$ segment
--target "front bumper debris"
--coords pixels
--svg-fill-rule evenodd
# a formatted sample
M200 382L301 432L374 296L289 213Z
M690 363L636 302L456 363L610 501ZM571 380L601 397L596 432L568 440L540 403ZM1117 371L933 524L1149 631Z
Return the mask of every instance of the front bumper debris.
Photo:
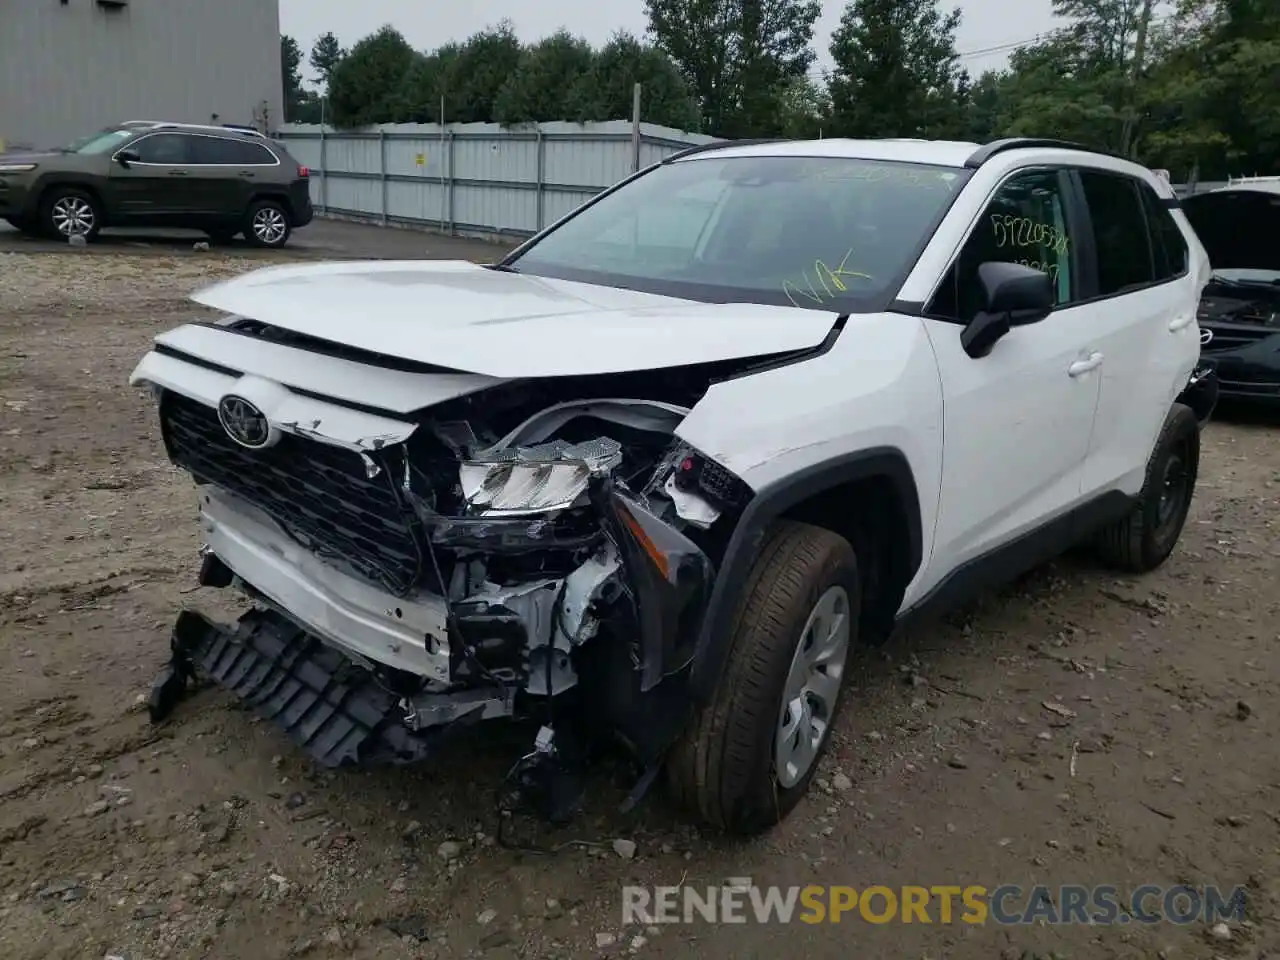
M252 609L233 627L219 625L197 613L183 610L174 626L171 644L172 659L153 687L149 705L152 723L162 721L196 680L208 678L229 691L263 718L273 721L320 765L331 768L350 765L405 764L425 759L439 744L442 737L468 725L462 721L482 718L483 710L458 711L447 724L416 731L408 728L405 701L378 684L370 673L277 613Z

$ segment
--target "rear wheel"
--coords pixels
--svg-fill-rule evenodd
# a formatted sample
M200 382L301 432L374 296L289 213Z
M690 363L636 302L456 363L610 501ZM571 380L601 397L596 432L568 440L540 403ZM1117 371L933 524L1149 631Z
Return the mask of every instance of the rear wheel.
M291 232L288 214L282 204L273 200L259 200L251 206L247 216L247 222L244 232L246 239L255 246L269 248L282 248L287 242Z
M754 835L781 821L803 797L827 747L843 689L850 650L856 644L861 598L857 560L850 543L828 530L800 523L781 522L768 537L747 582L745 596L736 618L728 662L711 701L680 738L668 762L668 776L679 800L711 825L739 835Z
M1109 565L1121 570L1138 573L1151 571L1163 564L1176 545L1186 521L1197 480L1200 445L1200 429L1195 413L1186 405L1176 404L1167 418L1148 463L1145 482L1133 511L1125 518L1100 532L1096 541L1096 548L1101 558Z
M53 238L69 241L79 238L87 242L97 237L102 225L102 215L96 199L86 191L68 187L53 187L43 201L40 226Z

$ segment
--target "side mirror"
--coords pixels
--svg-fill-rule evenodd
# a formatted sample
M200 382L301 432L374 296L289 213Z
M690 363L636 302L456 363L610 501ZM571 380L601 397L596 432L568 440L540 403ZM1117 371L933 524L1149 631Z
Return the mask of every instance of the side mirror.
M116 160L123 168L128 168L129 164L135 162L140 162L140 157L135 151L128 149L120 150L116 155Z
M979 358L988 355L995 344L1014 327L1038 322L1048 316L1055 304L1055 293L1052 281L1047 273L1021 264L1005 262L987 262L979 265L978 274L985 296L985 306L964 329L961 335L961 346L971 358Z

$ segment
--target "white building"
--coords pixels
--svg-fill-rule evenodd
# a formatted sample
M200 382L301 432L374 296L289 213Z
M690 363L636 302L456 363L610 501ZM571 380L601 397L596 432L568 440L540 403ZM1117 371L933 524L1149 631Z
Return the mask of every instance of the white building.
M0 0L0 149L53 147L113 122L135 119L246 124L272 131L283 119L278 0Z

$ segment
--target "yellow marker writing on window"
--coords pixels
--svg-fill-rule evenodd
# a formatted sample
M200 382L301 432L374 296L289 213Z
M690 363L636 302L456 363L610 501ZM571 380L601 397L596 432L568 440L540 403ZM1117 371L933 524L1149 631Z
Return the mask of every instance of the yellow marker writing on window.
M851 248L834 269L821 260L815 260L812 277L807 269L804 273L800 283L784 280L782 290L794 306L802 306L796 299L796 295L819 305L835 297L837 293L847 291L846 279L858 278L871 281L875 278L865 273L849 270L846 264L854 252ZM818 291L819 284L823 292Z

